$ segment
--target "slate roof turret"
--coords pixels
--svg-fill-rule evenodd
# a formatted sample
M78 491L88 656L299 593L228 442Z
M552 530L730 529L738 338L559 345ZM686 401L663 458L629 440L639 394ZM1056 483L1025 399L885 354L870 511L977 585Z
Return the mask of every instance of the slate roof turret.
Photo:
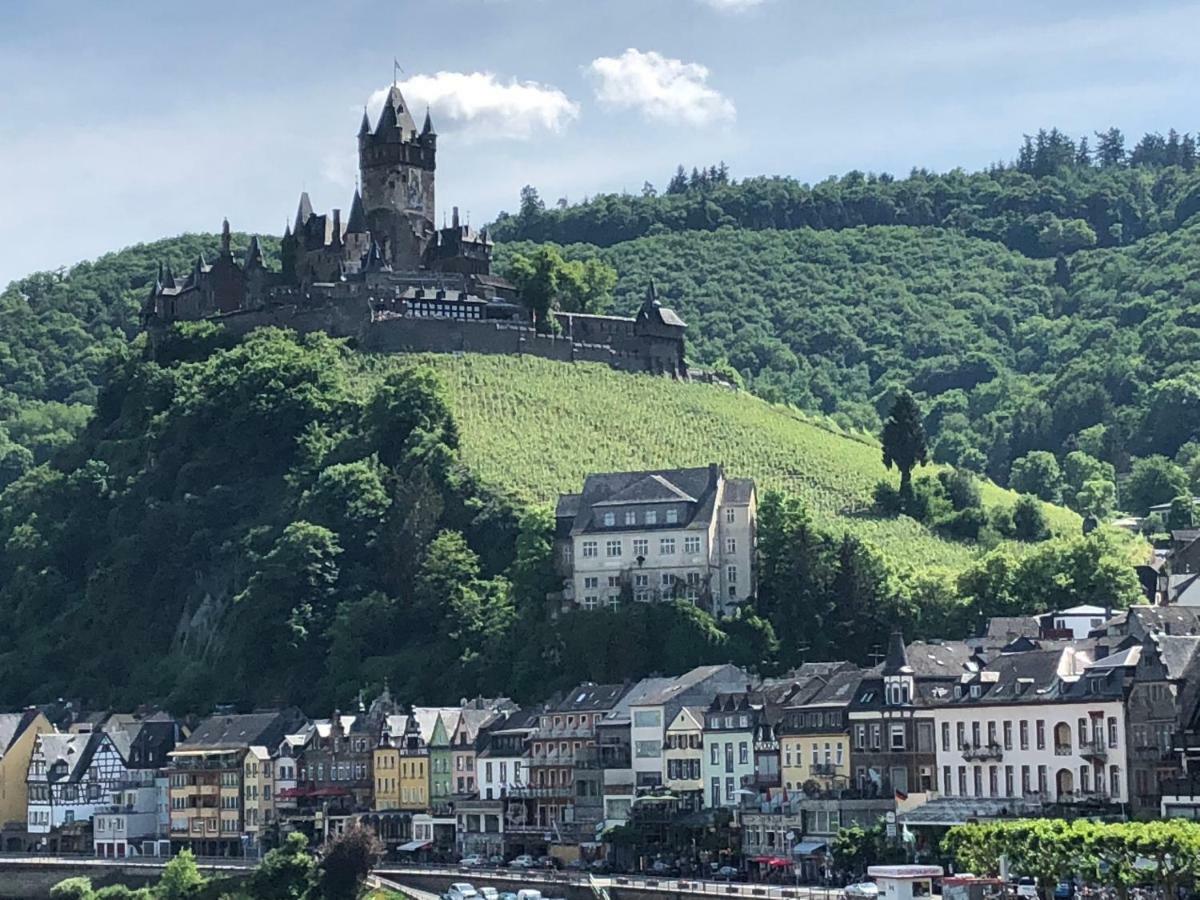
M353 197L346 229L346 234L352 234L367 233L368 230L365 212L359 190L356 188Z
M898 631L893 631L889 639L888 649L882 672L886 675L912 674L913 670L909 663L902 633Z

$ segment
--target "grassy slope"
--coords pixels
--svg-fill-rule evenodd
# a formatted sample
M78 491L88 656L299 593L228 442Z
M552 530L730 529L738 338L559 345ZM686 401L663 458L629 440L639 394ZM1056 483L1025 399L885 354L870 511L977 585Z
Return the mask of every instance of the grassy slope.
M823 420L746 395L706 385L677 383L659 378L618 373L598 364L569 365L531 358L429 355L423 359L443 374L451 390L466 460L483 480L531 502L550 503L560 491L577 490L587 472L722 463L733 473L755 476L761 489L785 488L802 496L821 525L851 531L900 559L918 565L963 566L980 551L973 546L943 540L912 520L880 520L852 513L869 505L872 488L879 479L897 477L883 468L878 447L866 436L844 434ZM1080 520L1066 509L1050 509L1056 531L1076 533ZM988 484L985 502L1012 502L1013 494Z

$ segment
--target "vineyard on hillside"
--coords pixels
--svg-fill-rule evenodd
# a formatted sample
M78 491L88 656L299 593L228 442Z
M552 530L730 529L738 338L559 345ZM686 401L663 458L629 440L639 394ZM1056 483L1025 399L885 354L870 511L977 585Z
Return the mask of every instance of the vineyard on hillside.
M897 477L883 468L879 447L869 435L843 432L827 420L721 388L616 372L597 364L568 365L532 358L429 355L421 360L441 372L450 390L465 459L482 480L528 502L551 504L559 492L577 490L587 472L723 463L730 473L755 477L761 490L781 488L802 496L820 525L849 531L908 563L960 568L981 551L974 546L942 539L912 519L877 519L868 513L872 490L879 479ZM1047 507L1053 527L1059 533L1077 533L1079 518L1065 509ZM1013 503L1015 495L987 483L984 494L986 504ZM384 370L406 361L376 357L363 362L368 369Z

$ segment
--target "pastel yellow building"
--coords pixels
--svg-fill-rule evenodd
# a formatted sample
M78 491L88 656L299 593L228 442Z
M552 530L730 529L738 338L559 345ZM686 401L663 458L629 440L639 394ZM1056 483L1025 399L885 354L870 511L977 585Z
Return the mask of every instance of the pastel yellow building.
M400 776L399 749L392 744L390 736L385 734L380 744L375 750L373 756L373 767L375 782L373 809L377 811L395 810L400 808Z
M38 735L53 732L54 728L40 711L31 709L23 712L0 714L0 830L14 822L24 831L28 813L28 801L27 778L30 761ZM18 837L14 846L3 846L5 850L24 850Z
M430 803L430 752L416 715L410 714L405 717L403 735L397 736L385 731L373 755L375 779L375 807L376 811L391 810L427 811Z
M265 746L251 746L244 757L242 789L243 793L244 829L253 844L258 844L264 834L276 823L276 797L273 759Z
M810 781L823 788L848 785L852 772L849 727L846 711L862 679L861 672L851 670L832 673L804 702L788 706L784 711L778 730L780 737L780 766L782 786L788 790L802 789Z

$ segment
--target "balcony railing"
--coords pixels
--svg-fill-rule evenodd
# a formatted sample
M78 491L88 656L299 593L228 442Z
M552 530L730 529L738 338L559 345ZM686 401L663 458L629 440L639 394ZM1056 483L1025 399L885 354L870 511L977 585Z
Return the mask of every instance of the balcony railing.
M1112 798L1108 791L1103 788L1098 789L1061 792L1055 798L1058 803L1069 804L1076 804L1098 802L1109 802Z
M1072 746L1069 744L1055 744L1054 749L1055 756L1069 756L1073 754Z
M833 763L814 763L810 765L810 774L815 777L830 777L838 774L838 766Z
M998 761L1003 758L1003 748L998 744L988 744L979 746L965 745L962 750L963 757L967 760L993 760Z
M1108 753L1108 747L1104 741L1099 739L1080 743L1079 755L1086 758L1107 759Z

